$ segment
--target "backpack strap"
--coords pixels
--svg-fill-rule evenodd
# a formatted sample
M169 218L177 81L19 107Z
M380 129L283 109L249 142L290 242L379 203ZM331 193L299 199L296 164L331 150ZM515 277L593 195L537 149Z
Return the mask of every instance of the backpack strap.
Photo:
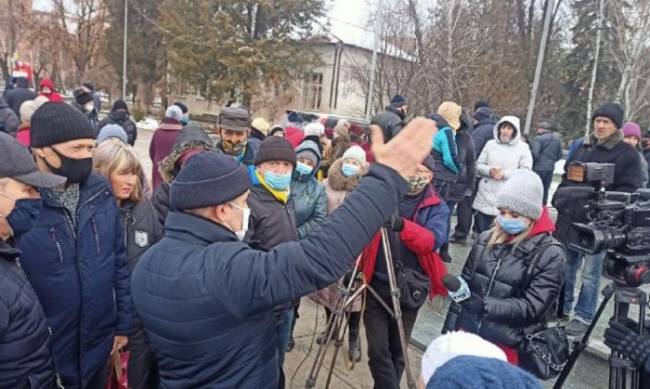
M541 257L545 250L552 246L557 246L563 248L563 246L555 240L551 242L543 245L535 250L532 254L532 258L528 266L524 277L520 286L520 290L523 295L523 291L528 287L531 282L533 277L533 273Z

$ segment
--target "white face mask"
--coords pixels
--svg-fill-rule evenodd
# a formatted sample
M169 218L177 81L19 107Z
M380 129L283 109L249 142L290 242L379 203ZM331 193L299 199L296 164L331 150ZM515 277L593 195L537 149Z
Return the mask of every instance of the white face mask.
M84 106L84 107L87 112L89 112L93 110L94 108L94 103L89 103Z
M233 231L239 240L239 241L243 241L244 238L248 229L248 224L250 216L251 211L250 208L245 208L237 205L231 202L232 203L227 203L231 206L242 211L242 221L241 226L242 224L241 230L237 231Z

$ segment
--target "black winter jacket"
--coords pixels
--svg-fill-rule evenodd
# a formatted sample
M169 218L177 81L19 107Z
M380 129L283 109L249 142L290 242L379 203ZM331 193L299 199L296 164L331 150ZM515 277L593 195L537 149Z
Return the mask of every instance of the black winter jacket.
M141 255L150 247L161 239L163 235L163 225L160 223L151 201L147 199L143 199L136 203L128 202L123 204L120 208L120 218L123 227L123 231L129 266L129 270L132 271Z
M375 124L379 125L383 129L385 141L387 141L401 131L405 125L403 116L400 112L396 111L394 107L388 105L383 112L381 112L374 117L371 124Z
M533 170L539 172L550 171L554 171L556 162L562 158L562 147L560 134L555 132L547 131L536 137L533 141L531 147L531 151L534 161Z
M170 184L164 181L154 192L151 199L152 205L156 212L156 216L160 224L160 225L164 226L167 215L169 212L174 210L171 205L169 197L170 191Z
M496 125L497 121L492 118L485 118L477 123L473 131L472 132L472 136L474 143L476 155L480 155L483 149L488 141L494 139L494 126Z
M456 201L461 201L466 195L470 194L473 188L476 175L476 161L477 155L475 152L474 143L469 131L466 129L461 129L456 134L456 142L458 149L458 158L462 163L462 167L455 183L452 184L448 197L449 200Z
M16 137L17 130L20 125L20 121L18 117L9 106L1 96L0 99L0 131L4 132L14 137Z
M464 312L459 305L453 304L448 315L458 315L456 320L447 319L446 324L456 322L455 328L446 328L442 331L447 331L461 328L466 331L477 334L490 342L511 347L517 347L522 339L523 330L535 331L542 327L555 309L563 279L564 250L550 234L545 233L528 238L518 245L496 245L488 250L487 245L491 231L485 231L471 250L461 275L468 283L472 295L479 295L484 299L485 305L481 316ZM558 244L546 248L539 259L529 286L521 290L523 278L535 249L554 242Z
M47 325L43 309L33 289L19 266L18 258L20 251L10 246L0 239L0 307L0 388L53 388L54 372L51 361L49 343L50 334Z
M134 145L137 138L137 129L136 125L134 121L130 119L128 112L122 110L118 110L112 112L105 118L100 121L98 125L98 131L108 124L116 124L123 128L127 135L128 139L128 143L132 146Z

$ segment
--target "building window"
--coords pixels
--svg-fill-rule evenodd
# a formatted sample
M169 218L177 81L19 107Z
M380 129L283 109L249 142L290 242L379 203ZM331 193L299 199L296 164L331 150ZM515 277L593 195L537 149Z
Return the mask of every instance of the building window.
M316 110L320 109L322 96L323 77L323 73L312 73L307 75L304 92L305 98L305 104L307 109L312 109Z

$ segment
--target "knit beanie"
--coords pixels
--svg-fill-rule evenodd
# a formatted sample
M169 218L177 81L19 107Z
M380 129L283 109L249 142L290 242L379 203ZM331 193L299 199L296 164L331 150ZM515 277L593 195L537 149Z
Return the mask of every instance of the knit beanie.
M358 161L363 165L367 164L366 159L366 154L364 150L360 146L356 145L354 145L347 149L342 156L343 161L344 159L350 158Z
M622 106L616 103L609 102L602 105L593 113L592 118L592 122L598 117L605 117L610 119L615 123L616 127L620 129L623 125L624 115L624 111Z
M277 132L281 131L284 132L284 128L282 125L276 124L269 129L268 136L272 136Z
M101 143L106 140L110 138L116 138L120 140L124 143L128 143L128 137L126 133L122 127L116 124L108 124L102 128L99 133L97 137L97 144Z
M255 165L258 166L264 162L271 161L286 161L291 163L295 168L296 164L296 154L293 147L291 145L286 139L278 137L267 137L261 144L255 159Z
M119 99L114 102L112 107L111 112L114 112L118 110L123 110L127 112L128 113L129 111L127 103L123 100Z
M304 120L303 116L300 114L296 112L291 112L288 114L287 121L290 123L302 124Z
M484 98L480 98L482 99L477 100L474 105L474 110L475 112L481 108L490 108L490 104L488 100Z
M399 108L405 105L407 105L407 100L404 96L397 94L395 95L394 95L390 101L390 106L394 108Z
M502 360L477 356L459 356L452 359L440 367L428 382L426 388L463 389L542 389L542 385L535 377L521 369Z
M251 124L251 127L259 131L263 134L265 135L267 134L270 127L270 123L265 119L261 117L258 117L253 120Z
M462 107L454 102L449 101L445 101L437 108L437 113L445 119L452 129L457 130L460 128L460 116L462 112Z
M293 126L289 126L284 129L285 136L283 137L288 141L292 148L296 148L305 138L304 133L301 129Z
M92 93L87 92L81 88L76 90L73 93L75 100L78 104L82 106L89 102L93 101L93 97Z
M636 123L632 122L629 122L625 123L622 129L625 138L626 137L631 137L631 136L635 137L640 140L641 138L641 130L640 126ZM21 115L22 117L22 112Z
M31 118L30 139L30 145L34 148L41 148L73 140L84 139L95 139L95 133L90 122L80 111L69 105L61 103L47 102L37 109Z
M538 220L542 214L543 208L543 185L539 176L530 170L522 169L516 171L512 176L508 178L501 189L496 196L496 207L507 209L525 216L534 220Z
M305 137L310 136L315 136L319 137L323 135L325 130L325 129L324 125L318 122L311 122L304 127L304 131Z
M169 118L174 119L178 121L182 118L183 113L180 107L179 107L175 105L170 105L166 110L165 114L165 118Z
M490 358L495 358L503 361L507 361L506 355L500 348L477 335L466 332L451 332L439 337L430 343L422 357L421 364L421 377L424 383L427 383L440 367L452 359L462 355L483 357Z
M230 156L213 152L204 152L192 156L182 168L171 184L170 193L170 201L172 206L179 210L193 209L217 205L226 203L240 196L250 188L250 181L244 166L239 164L235 159Z
M19 112L20 114L20 120L23 122L30 122L33 115L40 106L49 101L46 97L42 96L38 96L36 99L23 102L20 106Z

